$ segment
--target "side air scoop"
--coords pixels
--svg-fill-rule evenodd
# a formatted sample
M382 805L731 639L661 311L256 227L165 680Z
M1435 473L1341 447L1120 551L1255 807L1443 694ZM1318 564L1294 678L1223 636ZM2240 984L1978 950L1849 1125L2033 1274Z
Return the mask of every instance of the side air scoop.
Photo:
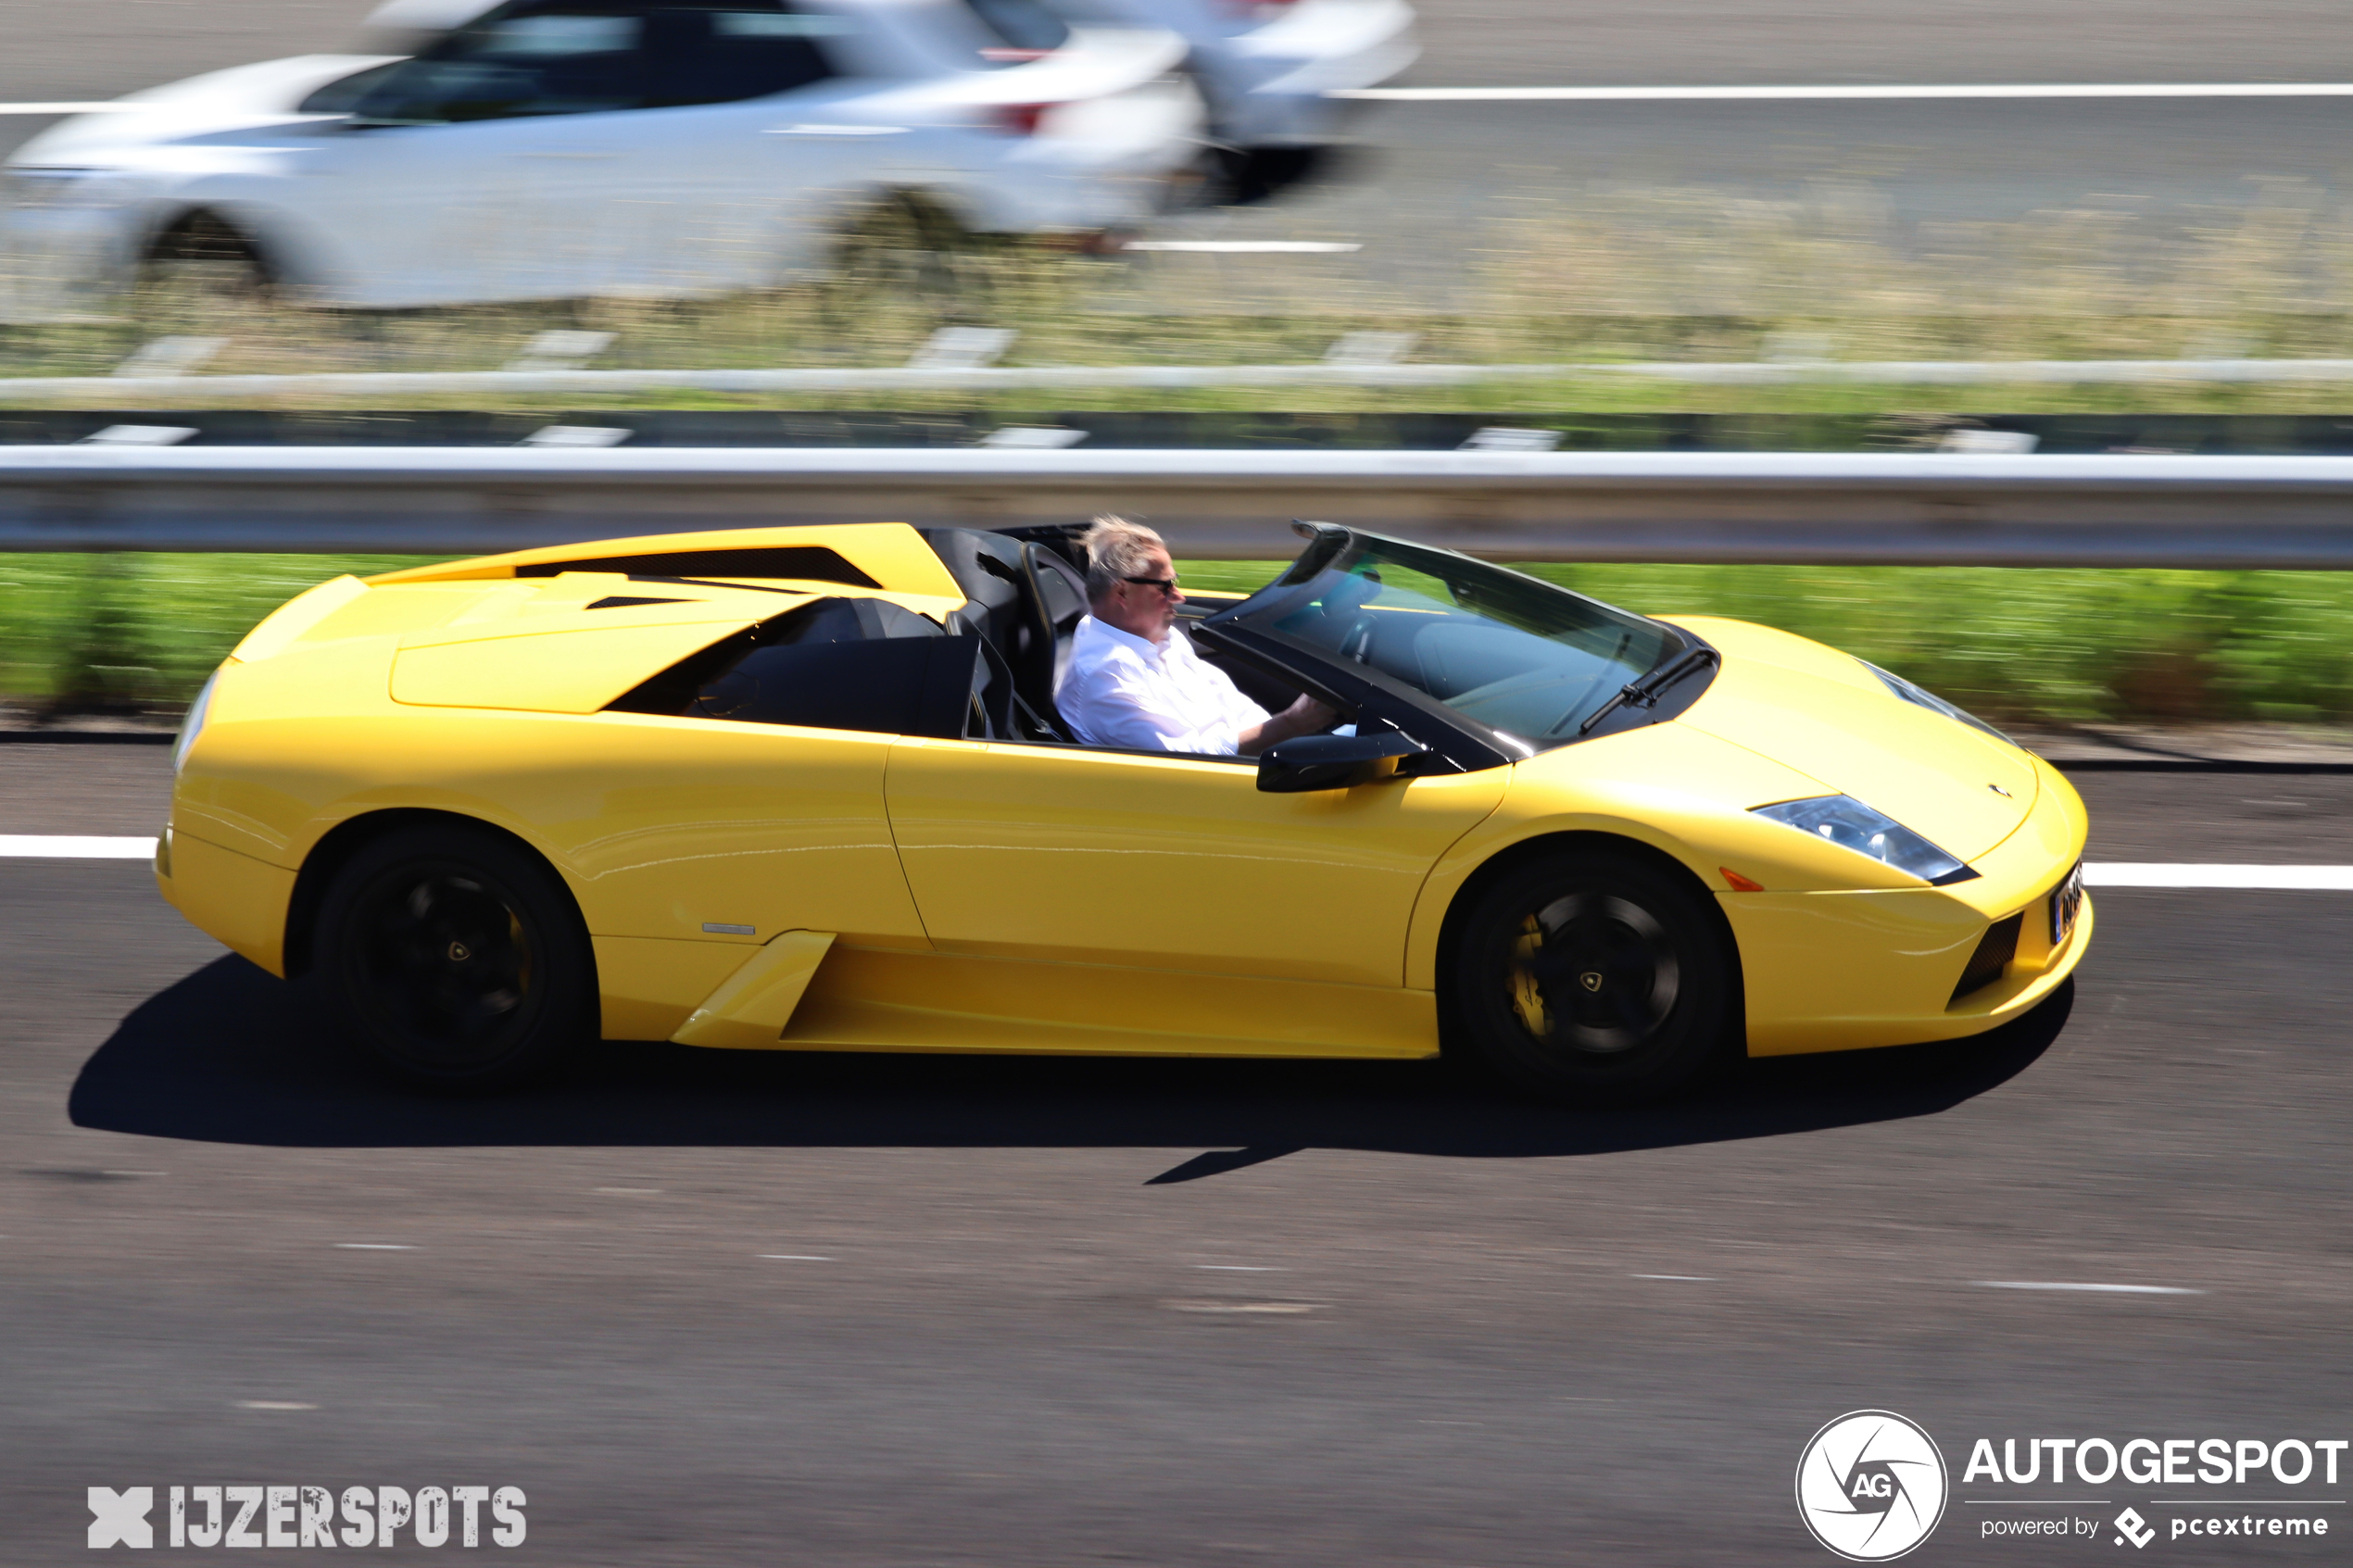
M835 934L802 930L784 932L752 953L670 1037L674 1043L705 1047L773 1049L835 938Z

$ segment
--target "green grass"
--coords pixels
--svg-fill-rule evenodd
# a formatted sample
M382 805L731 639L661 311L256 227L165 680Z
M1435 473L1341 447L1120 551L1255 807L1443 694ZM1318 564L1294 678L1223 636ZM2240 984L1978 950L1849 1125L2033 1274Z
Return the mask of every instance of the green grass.
M1762 621L1824 641L1888 667L1994 719L2047 723L2248 720L2329 723L2353 718L2353 573L1541 564L1526 571L1642 612L1721 614ZM31 706L169 711L183 702L250 625L301 588L342 572L373 573L439 558L221 555L24 554L0 559L0 696ZM1273 561L1182 561L1180 570L1189 586L1250 590L1280 569Z
M375 556L28 553L0 557L0 696L33 706L101 710L174 710L182 706L245 633L277 606L311 585L345 572L365 575L446 558Z
M1721 615L1762 622L1822 641L1893 670L1992 719L2048 723L2248 720L2326 723L2353 717L2353 574L2322 572L1527 564L1520 570L1642 613ZM1184 562L1188 584L1246 591L1272 578L1278 562Z

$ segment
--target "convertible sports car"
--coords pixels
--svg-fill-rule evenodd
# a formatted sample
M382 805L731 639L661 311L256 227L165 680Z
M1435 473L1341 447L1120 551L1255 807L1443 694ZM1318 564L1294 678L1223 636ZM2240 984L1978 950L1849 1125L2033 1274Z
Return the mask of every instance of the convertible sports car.
M2030 1010L2074 970L2092 935L2080 872L2087 818L2061 775L1967 714L1888 672L1806 639L1731 620L1643 618L1468 557L1318 523L1290 570L1249 597L1196 596L1184 608L1195 646L1271 710L1310 692L1342 721L1247 759L1109 750L1065 739L1052 691L1085 600L1067 530L983 532L877 523L609 540L321 583L265 619L216 672L186 721L157 872L164 895L198 926L277 975L314 974L353 1038L409 1079L456 1089L511 1083L594 1035L740 1048L1416 1058L1463 1051L1534 1091L1596 1103L1665 1092L1728 1049L1768 1056L1969 1036Z

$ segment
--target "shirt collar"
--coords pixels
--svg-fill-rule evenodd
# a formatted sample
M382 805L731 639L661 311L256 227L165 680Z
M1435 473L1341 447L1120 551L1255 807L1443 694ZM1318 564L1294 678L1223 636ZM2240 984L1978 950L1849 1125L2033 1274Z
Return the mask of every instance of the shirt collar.
M1110 639L1114 646L1125 646L1157 664L1166 650L1167 645L1157 644L1099 620L1089 614L1083 624L1092 626L1098 633ZM1170 633L1170 643L1180 633L1172 627Z

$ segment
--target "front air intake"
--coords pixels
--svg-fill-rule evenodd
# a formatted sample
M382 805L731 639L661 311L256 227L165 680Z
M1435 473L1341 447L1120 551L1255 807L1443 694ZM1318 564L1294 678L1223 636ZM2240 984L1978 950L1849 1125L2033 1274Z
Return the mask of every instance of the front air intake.
M2015 956L2022 924L2022 914L2014 914L1988 926L1976 947L1948 1003L1948 1009L1971 994L1999 980Z

